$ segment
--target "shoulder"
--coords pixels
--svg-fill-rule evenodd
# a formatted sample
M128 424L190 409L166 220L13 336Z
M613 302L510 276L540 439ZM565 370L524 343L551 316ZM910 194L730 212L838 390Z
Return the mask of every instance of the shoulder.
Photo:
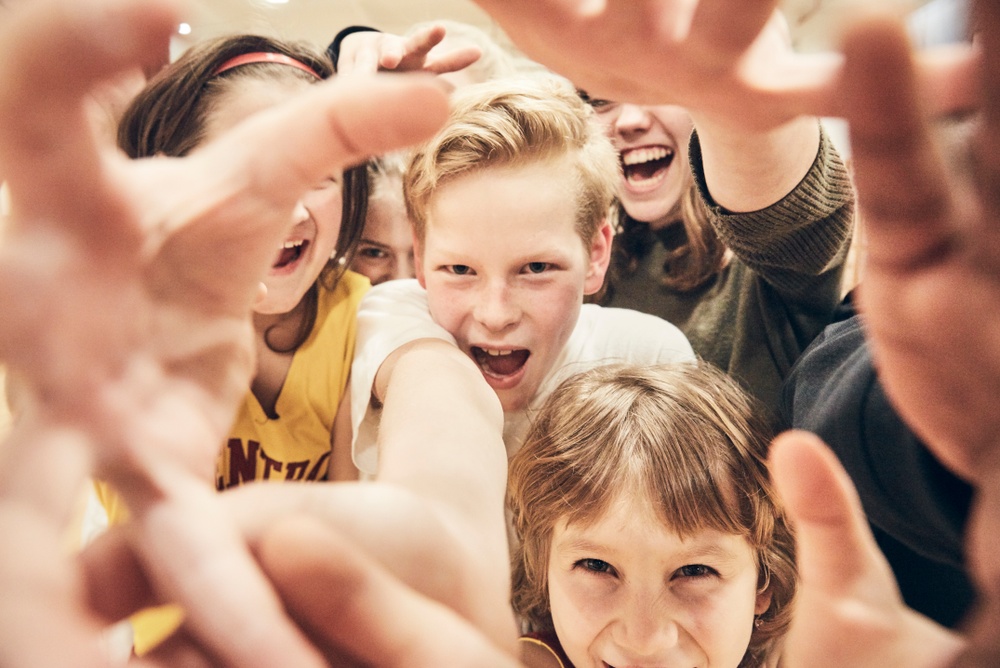
M403 279L384 282L370 288L364 296L362 303L362 308L376 310L389 307L395 304L412 304L427 309L427 298L426 291L416 279Z
M694 360L694 354L688 339L678 327L664 319L657 316L629 309L608 307L587 304L582 307L580 317L574 335L578 342L590 349L600 348L610 355L620 355L627 358L640 357L629 361L642 362Z
M369 280L365 276L347 270L339 279L333 289L329 289L323 286L322 282L318 283L319 289L319 299L321 306L321 310L330 310L343 304L354 311L371 287Z

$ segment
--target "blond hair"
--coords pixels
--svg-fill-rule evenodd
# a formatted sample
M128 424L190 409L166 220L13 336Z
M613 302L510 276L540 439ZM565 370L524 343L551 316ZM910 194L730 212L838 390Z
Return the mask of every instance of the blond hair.
M451 115L444 128L431 140L416 151L406 172L404 193L408 215L414 223L417 239L421 241L425 238L429 203L437 187L461 176L491 167L518 167L543 161L565 158L569 162L577 195L577 231L587 249L611 209L620 175L617 154L588 107L566 81L553 75L538 75L512 80L500 79L461 88L453 94Z
M584 372L564 381L544 403L521 450L511 459L507 498L518 540L513 555L513 604L516 612L535 630L553 631L548 597L547 570L553 529L560 520L584 524L598 520L615 497L625 489L645 494L664 523L683 537L703 528L744 536L757 557L759 591L769 591L772 600L754 630L741 668L760 666L773 654L790 621L795 586L794 541L773 490L765 464L770 432L754 402L732 380L706 362L655 366L610 365Z

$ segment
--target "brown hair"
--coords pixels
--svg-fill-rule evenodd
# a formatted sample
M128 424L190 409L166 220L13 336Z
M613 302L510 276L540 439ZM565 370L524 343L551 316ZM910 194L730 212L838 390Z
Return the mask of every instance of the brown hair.
M761 667L774 651L790 622L795 585L794 541L771 484L766 465L766 450L771 434L756 405L730 378L705 362L652 366L608 365L584 372L564 381L545 401L522 448L511 460L507 497L517 538L512 566L514 610L535 630L553 632L548 596L547 571L553 529L559 520L584 523L597 520L622 488L644 490L665 524L683 536L705 527L745 537L758 558L758 588L771 594L771 603L753 632L741 668Z
M509 80L501 79L463 87L454 93L452 111L444 128L429 142L416 151L406 173L404 192L408 214L413 222L418 240L424 240L429 202L436 188L462 175L493 166L521 166L545 160L564 158L570 161L578 191L577 232L588 249L601 224L609 216L619 177L618 161L614 150L588 105L582 102L568 83L552 75L534 75Z
M675 208L676 222L669 224L677 227L677 244L670 247L664 260L659 281L661 285L679 292L690 292L702 286L722 269L726 247L709 220L706 206L691 178ZM655 241L655 234L648 223L631 218L619 202L617 208L620 225L613 249L609 278L608 299L613 293L615 278L627 276L635 272L643 258L651 251Z
M241 54L261 52L282 54L303 63L324 79L333 75L333 66L326 55L303 44L254 35L232 35L205 41L190 48L176 61L159 72L133 100L121 119L118 129L118 146L133 159L158 155L185 156L204 140L207 121L221 100L232 90L249 80L317 82L309 72L284 64L268 62L246 64L215 74L220 65ZM335 252L317 279L330 290L334 288L353 257L362 233L367 206L368 186L366 165L359 165L344 171L342 221ZM290 346L280 349L274 348L265 334L269 347L280 352L295 350L308 336L315 322L319 290L314 283L303 297L304 317L297 335Z

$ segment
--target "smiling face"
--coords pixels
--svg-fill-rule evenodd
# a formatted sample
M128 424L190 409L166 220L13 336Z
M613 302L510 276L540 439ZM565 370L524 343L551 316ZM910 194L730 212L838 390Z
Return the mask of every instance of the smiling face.
M261 314L283 314L293 310L317 278L335 250L340 231L343 210L342 193L342 173L337 173L319 184L301 198L295 208L289 232L280 248L276 249L275 261L263 281L267 291L266 296L255 304L254 311ZM218 99L206 122L205 142L233 127L253 114L278 104L308 89L310 84L297 80L254 80L250 79L231 89Z
M484 377L498 395L505 411L524 409L534 397L576 325L583 297L600 289L608 262L611 237L610 224L604 222L593 239L584 244L577 230L578 193L568 157L513 167L489 167L466 173L439 186L430 201L422 246L417 249L417 276L427 290L431 316L455 337L460 348L479 365Z
M754 552L744 537L704 528L683 539L652 511L652 505L647 499L619 493L604 514L591 523L558 522L553 530L547 577L552 621L561 645L576 668L736 668L747 651L756 614L764 613L770 602L769 594L757 592L758 574Z
M643 106L598 100L592 103L620 155L623 172L619 194L622 204L629 216L639 221L650 223L655 230L671 222L670 216L691 179L688 161L688 141L694 126L687 111L679 106Z
M393 279L411 278L415 277L412 226L407 214L403 197L401 175L380 176L374 191L368 201L367 214L363 235L351 267L355 271L367 276L374 285Z

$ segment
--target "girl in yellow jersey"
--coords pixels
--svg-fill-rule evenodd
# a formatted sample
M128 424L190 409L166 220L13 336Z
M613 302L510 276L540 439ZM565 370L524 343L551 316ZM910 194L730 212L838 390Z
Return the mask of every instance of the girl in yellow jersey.
M275 251L274 262L262 285L253 316L257 371L217 460L214 484L220 491L253 480L306 481L327 479L333 439L341 427L349 430L349 420L338 417L353 355L357 304L370 284L365 277L345 271L359 240L366 212L367 176L364 164L327 177L299 200L285 240ZM300 45L252 35L238 35L198 44L153 78L130 104L119 124L118 145L131 157L182 156L255 114L288 99L333 74L326 56ZM158 609L133 617L135 651L143 654L175 628L181 612ZM100 482L97 491L112 524L123 522L128 513L119 496ZM254 216L253 201L247 203L246 216Z

